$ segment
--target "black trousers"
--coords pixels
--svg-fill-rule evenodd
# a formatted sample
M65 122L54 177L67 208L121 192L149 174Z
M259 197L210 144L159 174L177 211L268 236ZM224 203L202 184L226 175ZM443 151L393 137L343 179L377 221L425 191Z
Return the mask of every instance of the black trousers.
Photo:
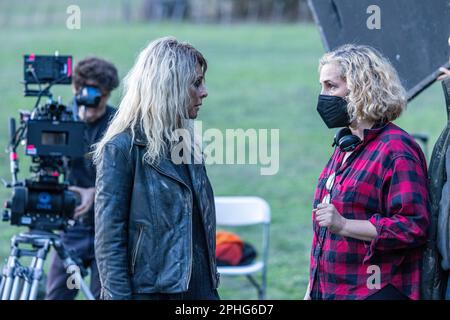
M83 264L84 268L89 268L91 277L90 282L90 289L95 298L99 300L101 286L100 284L99 275L94 253L94 232L93 228L81 225L77 225L60 235L66 249L70 253L72 258L78 258ZM48 275L45 300L73 300L76 296L79 290L75 289L69 289L67 285L67 280L70 275L65 269L62 261L54 251L53 258Z

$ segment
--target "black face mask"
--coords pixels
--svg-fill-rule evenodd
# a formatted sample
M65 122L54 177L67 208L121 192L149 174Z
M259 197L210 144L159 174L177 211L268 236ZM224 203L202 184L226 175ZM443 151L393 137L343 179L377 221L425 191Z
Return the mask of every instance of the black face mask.
M318 99L317 110L323 120L328 128L334 128L345 127L350 124L350 118L347 111L347 104L346 100L340 97L336 96L323 95L319 95Z

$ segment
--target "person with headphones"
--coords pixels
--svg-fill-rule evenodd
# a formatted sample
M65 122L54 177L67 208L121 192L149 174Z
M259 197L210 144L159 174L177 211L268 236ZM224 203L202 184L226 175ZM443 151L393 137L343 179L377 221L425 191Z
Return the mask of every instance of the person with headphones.
M351 300L420 299L420 270L429 221L429 211L426 160L419 146L410 135L393 123L406 107L406 95L395 69L376 49L366 46L349 44L338 48L322 57L319 64L321 91L318 100L317 110L328 128L341 128L335 136L333 145L335 149L330 159L320 175L313 202L313 236L310 265L310 279L304 299L342 299Z

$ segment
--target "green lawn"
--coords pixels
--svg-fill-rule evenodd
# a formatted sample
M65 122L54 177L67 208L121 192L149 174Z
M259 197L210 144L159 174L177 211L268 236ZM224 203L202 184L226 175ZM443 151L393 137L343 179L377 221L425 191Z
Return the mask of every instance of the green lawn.
M203 129L212 128L253 128L280 129L280 169L277 175L261 177L258 165L211 165L208 170L216 195L256 195L265 198L270 204L272 211L272 220L267 295L269 299L302 299L308 280L309 253L311 238L311 203L317 177L332 151L331 142L334 133L326 128L315 110L316 99L319 92L317 61L324 52L317 28L313 25L156 25L152 24L116 25L109 27L83 25L81 30L69 31L63 25L46 28L16 29L3 29L0 38L2 49L0 53L0 105L0 145L5 147L7 138L7 120L9 116L16 116L19 109L30 109L34 102L32 98L22 98L22 54L30 52L52 54L56 49L62 54L73 54L76 60L91 54L98 55L111 60L117 65L121 78L130 69L138 52L151 40L161 36L171 35L190 42L204 53L210 64L206 77L209 96L204 102L199 119L203 121ZM429 134L431 147L446 122L443 98L439 84L435 84L415 99L398 123L408 131ZM254 299L256 294L246 282L223 278L220 293L223 299ZM0 257L3 262L9 250L10 235L22 230L4 223L0 223ZM1 153L0 158L0 177L9 180L9 166L7 153ZM70 87L59 86L54 92L61 95L66 102L70 97ZM120 89L112 95L111 103L116 104L120 101ZM24 166L22 157L21 176L26 177L28 168ZM4 200L8 197L9 191L2 188L0 195Z

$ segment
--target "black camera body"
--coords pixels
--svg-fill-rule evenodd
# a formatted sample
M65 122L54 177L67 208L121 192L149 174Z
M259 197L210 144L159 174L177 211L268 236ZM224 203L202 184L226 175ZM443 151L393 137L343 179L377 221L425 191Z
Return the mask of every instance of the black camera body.
M77 110L72 110L61 103L60 99L54 100L50 91L51 86L55 84L70 84L72 71L72 56L40 56L34 55L24 55L24 74L25 96L38 96L35 106L31 112L20 112L20 127L16 130L15 119L10 117L10 138L9 149L11 165L12 182L6 186L12 188L12 197L6 202L3 220L8 221L13 225L22 226L44 231L63 230L69 225L79 199L78 194L69 190L66 175L70 165L70 159L76 157L82 157L85 151L84 140L84 132L85 124L78 119ZM29 171L34 175L22 182L16 180L19 169L16 149L21 141L25 141L25 154L33 160ZM48 101L40 107L39 101L44 96L48 97ZM38 89L30 89L28 85L38 85Z
M17 186L13 188L13 194L11 200L7 201L6 208L10 210L10 221L12 225L22 226L26 226L32 229L46 230L65 229L67 220L71 219L75 208L79 201L73 192L66 190L65 186L55 181L36 181L26 180L24 186Z

